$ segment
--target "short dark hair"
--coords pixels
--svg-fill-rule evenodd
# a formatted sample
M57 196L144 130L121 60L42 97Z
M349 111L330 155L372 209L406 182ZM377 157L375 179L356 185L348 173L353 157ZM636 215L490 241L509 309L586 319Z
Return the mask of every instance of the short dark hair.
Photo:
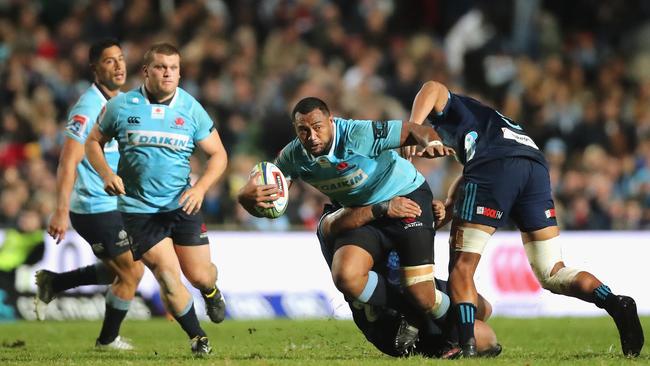
M325 115L329 116L330 112L328 107L326 103L322 100L318 98L314 97L307 97L300 100L296 105L293 110L291 117L293 122L295 122L295 117L296 113L307 114L311 112L316 109L321 110Z
M112 38L105 38L91 44L89 51L89 62L91 65L95 64L99 61L104 50L111 47L116 46L122 48L120 44L116 39Z
M149 65L153 60L154 54L160 54L169 56L172 55L179 55L180 59L180 53L177 48L173 45L169 43L164 42L162 43L158 43L153 45L148 49L143 58L143 65Z

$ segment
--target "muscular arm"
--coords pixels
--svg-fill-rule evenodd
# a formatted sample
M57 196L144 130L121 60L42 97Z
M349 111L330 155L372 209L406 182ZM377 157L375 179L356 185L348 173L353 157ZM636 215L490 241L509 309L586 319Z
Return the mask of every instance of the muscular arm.
M369 206L353 207L342 208L324 218L321 224L321 232L327 238L334 237L343 232L361 227L378 218L373 211L373 205ZM388 202L388 206L384 215L390 218L396 218L417 217L422 213L416 202L404 197L395 197ZM381 210L374 209L377 212Z
M84 146L77 141L70 138L66 138L59 160L57 171L56 184L57 197L56 208L48 227L48 232L58 243L64 239L68 226L68 219L70 198L76 178L76 168L83 158L84 154Z
M183 193L178 202L183 206L183 210L189 214L194 214L200 210L205 194L211 185L213 185L223 174L227 165L227 154L223 145L217 132L213 130L208 136L197 143L200 148L208 155L208 160L206 164L206 168L204 172L194 185Z
M444 109L448 100L449 91L445 85L434 81L427 81L422 87L416 96L413 103L410 117L410 121L417 124L422 124L431 111L438 113L442 112Z

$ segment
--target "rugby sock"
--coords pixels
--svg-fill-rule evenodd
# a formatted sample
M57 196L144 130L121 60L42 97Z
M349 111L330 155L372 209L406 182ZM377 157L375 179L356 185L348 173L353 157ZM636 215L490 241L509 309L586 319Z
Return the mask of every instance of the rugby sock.
M362 292L357 299L361 302L375 306L386 307L396 310L403 313L410 309L409 304L404 299L403 295L397 291L394 287L387 285L385 278L373 271L368 271L368 280Z
M119 334L119 330L122 322L127 314L131 301L122 299L115 295L110 287L109 288L106 294L106 309L102 328L98 340L102 344L110 344Z
M97 263L66 272L56 274L52 282L53 291L57 293L65 290L84 285L99 284L108 284L112 282L112 277L103 263L99 262Z
M618 301L617 297L613 294L608 286L602 284L593 291L594 298L594 302L597 307L605 309L610 315L616 310L618 305Z
M193 299L190 299L188 304L182 312L178 315L174 315L174 317L189 337L191 339L197 337L204 337L207 335L204 331L200 326L198 319L196 315L193 303Z
M447 313L450 307L450 299L448 295L442 292L435 288L435 304L433 308L429 312L433 317L434 320L438 320L444 317Z
M457 315L459 344L467 344L470 339L474 338L474 330L475 316L477 308L474 304L470 303L460 303L455 306L455 308Z
M202 295L206 298L212 298L219 294L219 291L215 284L215 286L214 288L205 291L201 291Z

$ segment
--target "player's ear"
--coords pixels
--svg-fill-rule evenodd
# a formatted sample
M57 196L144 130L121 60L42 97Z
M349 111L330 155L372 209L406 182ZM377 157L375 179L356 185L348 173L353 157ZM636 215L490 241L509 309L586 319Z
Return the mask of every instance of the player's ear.
M148 70L147 65L143 65L142 68L143 72L145 77L148 77Z

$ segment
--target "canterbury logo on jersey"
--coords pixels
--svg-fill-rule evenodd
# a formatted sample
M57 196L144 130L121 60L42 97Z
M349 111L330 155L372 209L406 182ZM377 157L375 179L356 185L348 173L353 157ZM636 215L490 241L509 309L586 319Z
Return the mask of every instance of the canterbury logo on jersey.
M343 191L347 191L353 188L355 188L363 184L367 180L368 176L362 169L359 169L344 176L332 179L321 181L317 181L313 183L315 187L325 194L338 192Z
M127 131L127 140L129 145L159 146L174 149L181 149L187 147L191 138L186 135L153 131Z

